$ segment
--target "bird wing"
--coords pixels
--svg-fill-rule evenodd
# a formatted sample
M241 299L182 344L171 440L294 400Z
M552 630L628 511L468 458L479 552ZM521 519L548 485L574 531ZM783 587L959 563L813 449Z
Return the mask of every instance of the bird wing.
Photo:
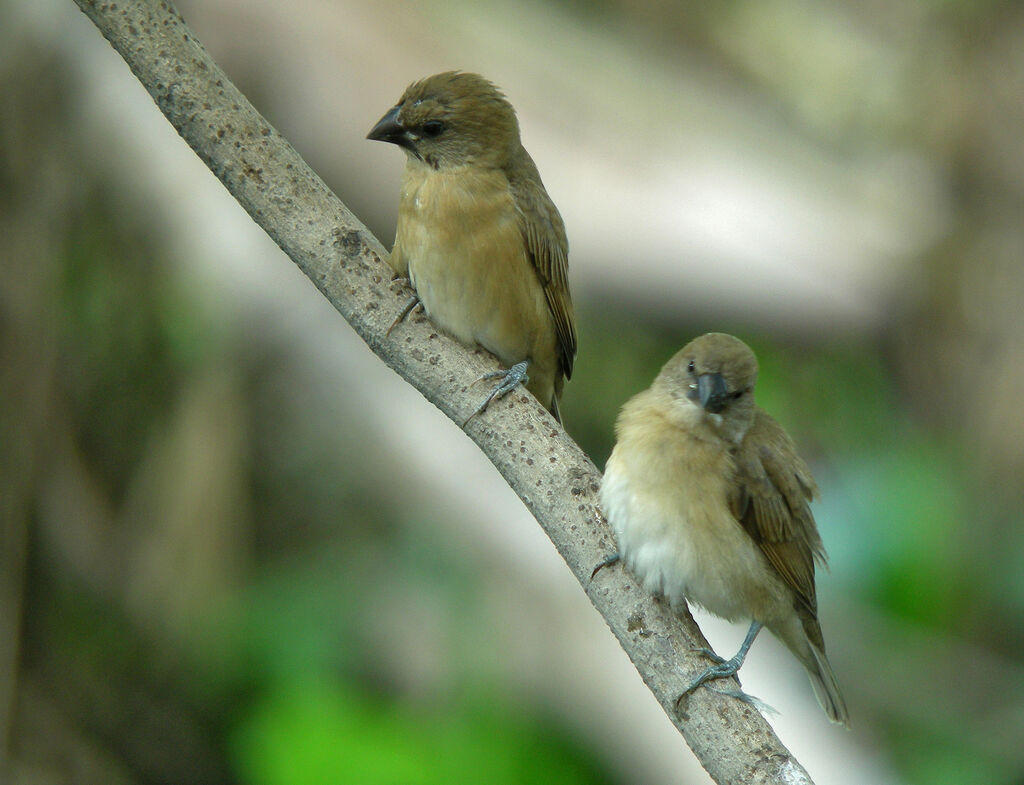
M816 599L814 573L814 559L824 562L825 552L808 504L817 494L817 487L806 464L798 455L793 441L776 421L758 408L753 424L747 433L735 456L737 472L734 494L731 505L734 514L784 580L795 592L800 602L812 615L816 614Z
M547 193L534 164L525 149L520 149L523 159L510 170L520 173L510 179L510 185L527 251L540 279L548 305L553 317L560 350L560 364L565 377L570 379L577 350L577 336L568 280L568 245L564 224L557 209Z

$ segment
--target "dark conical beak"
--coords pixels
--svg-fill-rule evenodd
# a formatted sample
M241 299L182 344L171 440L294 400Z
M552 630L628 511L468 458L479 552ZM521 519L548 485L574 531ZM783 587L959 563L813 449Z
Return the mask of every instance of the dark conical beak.
M729 398L729 392L722 374L715 373L701 374L697 379L698 393L698 399L701 406L710 413L718 413L723 409Z
M367 135L367 139L392 143L410 150L414 149L411 137L398 119L400 107L396 106L382 117Z

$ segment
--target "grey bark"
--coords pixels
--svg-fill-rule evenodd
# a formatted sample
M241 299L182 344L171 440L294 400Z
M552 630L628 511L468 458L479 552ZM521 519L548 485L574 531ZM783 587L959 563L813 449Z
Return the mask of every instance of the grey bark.
M383 361L460 425L475 408L480 392L469 387L480 374L497 368L494 359L481 352L469 352L420 317L385 335L408 295L391 287L385 249L242 95L210 57L168 0L125 0L121 2L75 1L124 59L172 125L250 215L288 255ZM506 397L465 428L538 520L665 710L711 776L719 783L811 783L810 777L778 739L762 716L749 705L706 689L698 689L681 712L674 704L692 677L708 665L706 658L691 649L708 645L688 613L679 617L642 590L620 566L604 569L591 581L591 570L616 549L614 538L596 505L600 473L574 441L528 393L521 391Z

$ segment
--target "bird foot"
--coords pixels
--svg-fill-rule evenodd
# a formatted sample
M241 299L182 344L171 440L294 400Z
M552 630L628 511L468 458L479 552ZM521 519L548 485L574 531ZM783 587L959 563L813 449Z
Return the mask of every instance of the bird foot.
M485 374L475 380L474 384L483 380L500 378L501 380L471 415L463 422L463 428L471 420L486 409L493 400L502 398L521 384L525 384L528 380L527 370L528 362L524 360L503 371L496 371Z
M619 553L615 553L600 562L593 570L591 574L591 580L593 580L597 573L606 567L612 566L620 561L621 557Z
M693 680L684 692L684 695L690 694L705 682L716 679L732 677L736 677L738 683L739 681L737 674L743 662L741 658L734 657L729 660L724 660L712 652L709 653L712 659L717 659L716 664L709 667Z
M386 337L390 335L394 328L408 317L414 310L422 308L422 303L417 294L414 293L405 305L399 314L389 327L386 333Z
M731 677L736 677L738 684L739 680L737 673L744 662L748 652L762 625L759 621L753 621L739 650L731 659L725 660L712 651L702 648L698 650L705 654L716 663L705 670L689 685L681 697L688 695L701 685L710 680Z
M690 695L699 687L703 685L709 690L723 695L735 698L759 710L774 714L775 709L754 696L748 694L741 689L717 689L706 683L716 679L734 676L739 681L737 673L742 662L735 657L729 660L725 660L710 650L702 648L696 648L692 650L702 652L718 662L704 671L695 679L691 683L675 701L676 710L681 716L686 717L685 709Z
M736 678L736 684L739 684L739 678L736 674L746 658L746 652L749 652L762 626L760 621L752 621L750 629L746 630L746 636L735 655L730 659L723 659L713 652L706 649L699 649L714 660L715 664L705 670L693 680L680 697L680 701L705 682L709 682L713 679L727 679L731 676Z

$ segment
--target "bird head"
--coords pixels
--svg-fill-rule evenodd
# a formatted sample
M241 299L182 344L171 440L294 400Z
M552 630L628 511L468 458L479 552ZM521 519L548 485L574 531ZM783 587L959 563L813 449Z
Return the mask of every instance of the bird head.
M723 333L708 333L693 340L669 360L658 376L656 383L666 389L677 403L691 412L695 409L705 419L714 425L725 439L735 442L742 440L753 421L755 412L754 391L758 370L756 357L746 344L734 337Z
M368 139L389 142L402 147L410 158L418 160L438 170L469 165L501 168L506 165L520 145L518 122L513 108L501 92L490 82L477 74L453 71L425 78L410 85L396 105L380 119L368 135Z

